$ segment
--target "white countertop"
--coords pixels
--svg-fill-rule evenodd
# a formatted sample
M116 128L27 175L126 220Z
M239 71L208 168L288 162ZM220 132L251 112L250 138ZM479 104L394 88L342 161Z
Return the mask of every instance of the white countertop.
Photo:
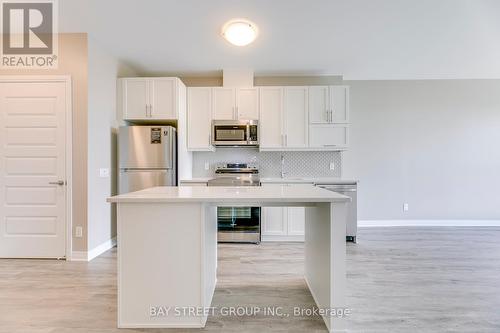
M184 186L176 187L170 186L154 187L143 190L111 197L107 199L108 202L123 203L153 203L164 202L168 203L179 202L211 202L236 204L253 203L304 203L327 202L346 202L351 201L349 197L330 191L307 184L300 184L293 186L286 185L274 186L217 187L193 186Z
M260 179L261 183L266 184L276 183L277 184L283 184L287 183L290 184L294 183L299 184L307 184L340 185L357 184L357 180L339 178L337 177L287 177L283 178L275 177L264 177ZM200 178L182 179L181 178L180 182L185 184L194 183L205 183L209 180L215 177L198 177Z

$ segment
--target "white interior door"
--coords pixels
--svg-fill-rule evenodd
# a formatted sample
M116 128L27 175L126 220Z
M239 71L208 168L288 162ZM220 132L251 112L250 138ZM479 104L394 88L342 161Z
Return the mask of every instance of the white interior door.
M71 144L71 138L66 138L66 112L67 106L65 82L0 82L0 240L0 257L60 258L66 256L66 143ZM58 185L57 181L62 181L63 185Z

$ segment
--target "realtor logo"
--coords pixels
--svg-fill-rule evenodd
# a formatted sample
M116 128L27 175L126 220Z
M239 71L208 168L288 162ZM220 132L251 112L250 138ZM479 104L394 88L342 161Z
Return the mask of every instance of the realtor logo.
M57 68L57 54L56 15L57 11L56 0L41 0L37 1L23 0L1 0L1 15L2 43L1 66L4 68Z

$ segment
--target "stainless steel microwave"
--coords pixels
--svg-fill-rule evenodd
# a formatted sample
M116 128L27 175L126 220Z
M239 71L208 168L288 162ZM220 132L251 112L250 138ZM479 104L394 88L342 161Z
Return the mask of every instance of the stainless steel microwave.
M217 146L259 146L259 137L258 120L212 120L212 145Z

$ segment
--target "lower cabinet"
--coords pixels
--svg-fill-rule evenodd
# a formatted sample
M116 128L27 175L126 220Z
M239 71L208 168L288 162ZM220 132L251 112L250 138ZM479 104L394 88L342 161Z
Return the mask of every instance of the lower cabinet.
M301 207L262 207L261 218L262 241L304 241L305 208Z

